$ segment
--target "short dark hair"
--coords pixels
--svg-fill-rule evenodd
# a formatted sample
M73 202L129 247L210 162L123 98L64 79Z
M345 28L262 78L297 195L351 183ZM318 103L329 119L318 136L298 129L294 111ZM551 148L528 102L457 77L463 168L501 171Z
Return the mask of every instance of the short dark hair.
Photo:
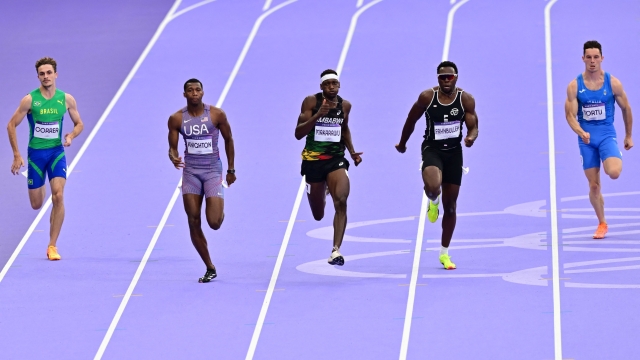
M325 70L321 73L320 77L322 77L328 74L333 74L338 75L336 71L332 69L329 69Z
M440 63L437 68L437 72L439 72L440 69L446 67L452 67L454 70L456 75L457 73L458 75L458 69L455 63L454 63L450 61L444 61Z
M184 83L184 90L186 93L187 84L192 83L199 83L201 87L201 89L203 89L203 85L202 82L195 78L192 78L188 80Z
M54 72L57 72L57 64L55 60L53 58L49 57L43 57L37 61L35 65L36 69L37 72L38 70L38 68L43 65L52 65Z
M601 56L602 54L602 49L601 45L598 41L594 40L590 40L586 42L585 41L583 48L583 55L585 54L587 49L595 48L599 50Z

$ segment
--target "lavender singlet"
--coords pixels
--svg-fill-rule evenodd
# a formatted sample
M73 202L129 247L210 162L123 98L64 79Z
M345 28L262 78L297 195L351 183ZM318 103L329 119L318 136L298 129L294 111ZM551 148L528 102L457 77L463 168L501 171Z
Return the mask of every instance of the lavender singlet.
M221 165L218 146L219 129L215 127L211 119L210 112L210 105L204 104L204 114L194 117L189 114L186 106L181 110L182 114L182 122L180 130L185 142L185 153L184 160L186 168L203 169L211 169Z

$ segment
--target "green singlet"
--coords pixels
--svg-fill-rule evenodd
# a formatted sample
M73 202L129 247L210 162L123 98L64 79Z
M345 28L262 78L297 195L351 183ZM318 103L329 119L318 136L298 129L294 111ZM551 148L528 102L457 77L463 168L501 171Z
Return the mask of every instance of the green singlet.
M27 116L30 128L29 147L33 149L47 149L56 147L62 144L61 139L63 116L66 111L65 93L60 90L56 90L55 95L50 99L45 99L38 87L30 93L32 98L31 109Z

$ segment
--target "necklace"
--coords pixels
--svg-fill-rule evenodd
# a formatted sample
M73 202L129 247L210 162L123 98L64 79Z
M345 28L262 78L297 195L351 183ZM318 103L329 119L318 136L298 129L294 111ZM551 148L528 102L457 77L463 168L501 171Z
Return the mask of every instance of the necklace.
M454 89L450 92L448 93L444 91L439 87L438 88L439 92L449 97L451 97L455 92L456 94L457 88L458 87L454 87Z

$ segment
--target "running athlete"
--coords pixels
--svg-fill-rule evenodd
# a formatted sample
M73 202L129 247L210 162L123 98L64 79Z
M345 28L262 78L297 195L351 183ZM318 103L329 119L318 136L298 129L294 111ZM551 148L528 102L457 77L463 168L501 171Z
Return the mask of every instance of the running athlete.
M604 200L601 192L600 173L600 162L603 163L605 173L613 180L618 178L622 170L622 154L618 147L614 125L615 101L621 109L625 128L624 149L629 150L633 147L632 132L632 113L626 94L620 81L601 69L601 64L604 59L600 43L592 40L585 43L583 47L583 55L582 59L585 64L585 71L569 83L567 91L567 99L565 105L565 114L570 127L578 136L578 142L584 171L589 183L589 198L600 224L592 238L597 239L603 239L608 230L604 212Z
M350 184L347 171L350 164L344 156L345 146L356 166L360 165L362 152L356 152L352 143L351 135L348 125L351 103L338 96L340 84L337 72L330 69L321 73L320 86L321 92L306 97L303 101L294 136L299 140L306 136L306 141L302 156L301 175L305 176L307 196L314 219L319 221L324 217L327 189L332 198L335 209L333 247L328 263L332 265L344 265L344 257L339 251L342 243L347 221L347 200L350 190Z
M414 130L416 122L425 114L427 125L422 146L422 176L426 195L429 199L428 216L430 222L434 223L439 215L439 197L441 192L444 212L442 223L441 249L439 259L445 269L452 270L456 268L449 255L448 250L456 223L456 207L463 171L463 157L461 144L463 122L467 127L467 135L464 139L465 147L472 147L478 135L478 119L475 110L475 100L472 95L456 87L458 72L457 66L453 62L445 61L437 66L438 86L423 91L411 109L403 128L400 142L394 146L400 154L406 152L406 144Z
M47 251L48 260L61 260L56 245L61 229L65 214L63 193L66 182L66 172L67 168L64 147L70 146L72 142L83 130L83 123L78 112L76 101L73 96L56 88L57 70L57 62L48 56L38 60L35 65L40 83L40 87L32 91L22 99L18 108L10 119L7 128L10 142L14 155L11 171L14 175L19 174L20 168L24 166L24 161L20 153L16 133L16 128L27 115L30 130L29 134L27 183L30 202L33 209L38 211L42 206L46 195L45 178L45 173L49 180L52 196L53 207L50 218L50 239ZM62 139L63 116L67 110L74 125L73 131L64 135L64 143Z
M201 227L201 214L203 199L206 199L206 219L210 229L219 230L224 219L224 191L222 173L222 163L219 156L218 141L219 133L224 138L228 164L226 181L229 186L234 183L236 179L234 166L234 145L230 126L225 113L222 109L202 103L204 93L202 83L196 79L189 79L184 85L184 96L187 100L187 106L170 116L168 123L169 157L174 166L178 169L183 169L182 190L184 206L188 219L191 241L207 267L204 277L199 278L199 283L208 283L217 276L216 269L211 260L206 239ZM185 144L184 162L178 152L179 133L183 136Z

